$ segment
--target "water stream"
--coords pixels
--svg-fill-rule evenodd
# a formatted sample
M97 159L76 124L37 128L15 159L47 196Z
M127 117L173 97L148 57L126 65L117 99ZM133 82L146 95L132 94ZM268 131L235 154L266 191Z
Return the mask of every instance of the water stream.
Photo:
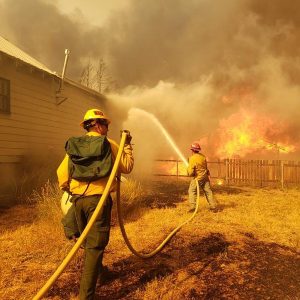
M173 140L170 135L157 118L152 114L142 109L137 108L134 108L130 109L129 113L138 114L145 117L149 118L160 130L163 134L167 140L168 142L175 152L187 167L188 165L188 163L186 159Z

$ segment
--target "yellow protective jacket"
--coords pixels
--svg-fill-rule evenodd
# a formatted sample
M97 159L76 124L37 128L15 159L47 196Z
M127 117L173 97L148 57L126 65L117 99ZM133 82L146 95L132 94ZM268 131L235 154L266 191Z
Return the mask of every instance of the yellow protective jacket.
M198 180L208 180L208 178L209 172L207 168L207 164L206 157L201 153L193 153L192 156L190 156L188 160L189 162L187 170L188 175L193 177Z
M93 195L98 194L102 194L108 181L108 177L104 177L90 183L87 190L86 190L88 183L86 182L80 182L74 179L71 179L70 184L70 191L72 194L76 194L80 195L84 193L85 196ZM119 166L119 172L127 174L132 171L134 162L131 145L125 145L121 158ZM58 178L59 186L62 189L66 188L68 184L69 178L68 165L68 161L69 157L66 155L57 170L57 174ZM115 161L116 156L119 149L119 145L115 141L108 139L110 143L112 152L113 161ZM87 135L92 136L99 136L100 134L93 132L88 132ZM111 187L111 191L115 191L116 183L115 181Z

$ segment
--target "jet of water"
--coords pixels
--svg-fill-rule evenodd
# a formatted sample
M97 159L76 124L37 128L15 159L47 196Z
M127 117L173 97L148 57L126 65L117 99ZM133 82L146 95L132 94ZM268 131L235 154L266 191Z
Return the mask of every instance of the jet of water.
M170 135L157 118L152 114L142 109L136 108L131 108L129 112L129 113L138 114L139 114L148 118L158 127L165 137L173 149L177 154L182 161L183 161L186 166L188 166L188 163L186 159L173 140Z

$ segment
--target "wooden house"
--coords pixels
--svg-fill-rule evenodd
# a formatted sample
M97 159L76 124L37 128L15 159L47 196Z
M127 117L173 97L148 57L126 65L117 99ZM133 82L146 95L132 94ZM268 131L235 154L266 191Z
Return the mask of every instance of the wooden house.
M105 98L99 93L66 78L62 83L62 77L5 39L0 36L0 206L14 203L17 194L25 188L26 182L30 181L29 176L37 178L53 175L59 161L64 155L64 143L69 136L83 134L79 124L86 110L92 108L100 108L105 110Z

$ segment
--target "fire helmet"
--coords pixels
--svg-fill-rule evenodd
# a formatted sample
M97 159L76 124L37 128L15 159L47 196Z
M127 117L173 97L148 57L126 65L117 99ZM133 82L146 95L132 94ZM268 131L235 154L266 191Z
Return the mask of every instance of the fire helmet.
M107 121L107 124L110 124L111 121L109 119L101 110L97 109L90 109L85 113L83 121L79 124L83 127L84 127L84 123L91 120L98 119L103 119Z
M199 152L201 149L200 144L198 142L194 142L191 144L191 148L190 149L195 152Z

